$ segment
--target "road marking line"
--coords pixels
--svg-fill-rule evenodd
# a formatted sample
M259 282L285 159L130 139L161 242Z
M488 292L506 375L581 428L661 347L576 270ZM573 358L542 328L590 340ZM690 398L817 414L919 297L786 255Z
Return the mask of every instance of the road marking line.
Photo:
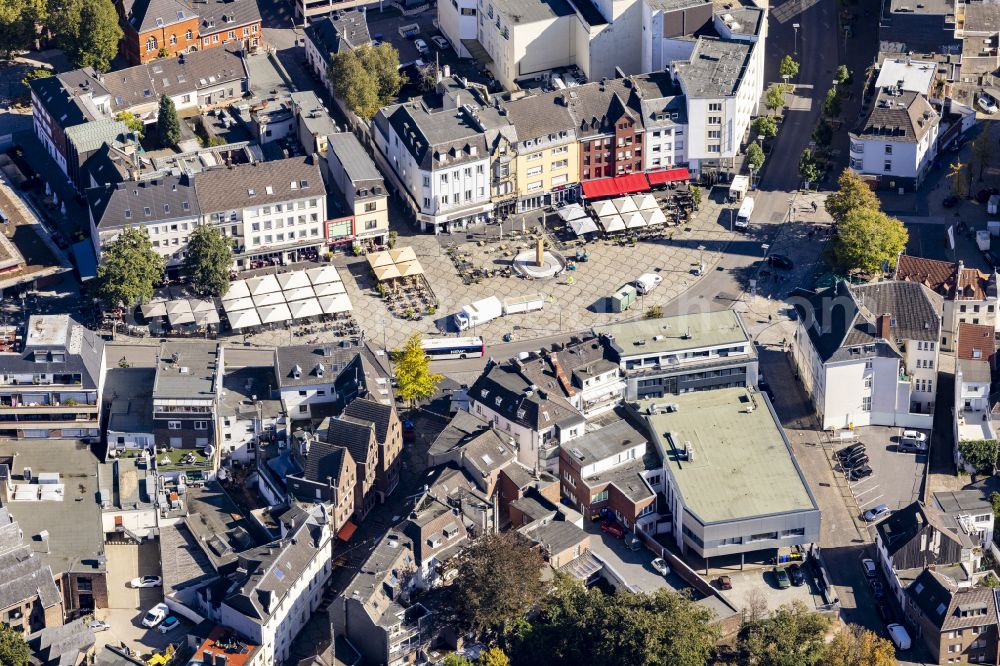
M881 494L859 505L859 508L863 508L875 502L885 496Z
M855 497L859 497L859 496L867 493L877 489L879 486L877 483L876 485L866 490L856 493L855 492Z

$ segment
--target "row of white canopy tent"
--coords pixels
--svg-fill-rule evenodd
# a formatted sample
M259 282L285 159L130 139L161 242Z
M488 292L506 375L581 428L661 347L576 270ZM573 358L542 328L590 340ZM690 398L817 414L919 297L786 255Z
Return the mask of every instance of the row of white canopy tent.
M599 230L597 225L581 205L575 203L565 206L560 209L558 214L570 227L577 236L595 232Z
M323 266L302 270L258 276L232 282L226 294L222 298L222 305L227 315L231 327L235 330L299 319L351 311L352 305L337 269L332 266Z
M200 327L204 327L211 324L218 324L220 320L214 299L178 298L169 300L162 298L154 298L149 303L141 305L141 312L146 319L152 319L166 317L171 326L194 325Z
M598 218L598 222L606 233L622 231L663 224L667 221L654 196L647 194L631 195L608 200L600 200L592 203L592 207Z

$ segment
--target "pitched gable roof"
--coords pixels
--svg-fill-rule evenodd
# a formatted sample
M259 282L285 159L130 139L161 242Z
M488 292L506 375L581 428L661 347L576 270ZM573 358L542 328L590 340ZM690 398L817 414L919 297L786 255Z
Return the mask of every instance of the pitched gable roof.
M370 451L374 449L375 445L374 435L375 427L373 423L349 418L336 418L328 420L324 438L327 443L345 447L350 453L356 463L363 464L368 460Z
M381 443L386 442L389 434L389 428L395 409L393 405L387 405L371 400L363 398L357 398L345 407L344 415L360 421L369 422L375 424L376 439Z
M316 440L310 443L309 455L305 457L303 475L306 480L321 483L326 483L328 479L336 486L342 475L349 470L354 461L348 449L342 446L320 440Z
M899 256L896 268L895 279L921 283L936 293L946 297L951 291L957 266L954 262L923 258L904 254Z
M959 360L992 361L995 350L995 334L992 326L964 323L960 323L958 334L958 345L957 356Z

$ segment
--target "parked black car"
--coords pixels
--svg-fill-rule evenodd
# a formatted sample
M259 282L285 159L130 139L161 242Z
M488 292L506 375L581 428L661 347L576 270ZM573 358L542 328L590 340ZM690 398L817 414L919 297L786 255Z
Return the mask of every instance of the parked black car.
M848 477L850 481L858 481L873 475L873 470L866 464L853 468L848 473Z
M997 257L992 251L987 250L982 252L983 258L991 268L996 268L1000 267L1000 261Z
M952 208L956 206L959 201L958 197L951 195L942 200L942 206L945 208Z
M841 461L841 464L844 469L852 469L866 465L869 463L869 458L866 454L862 453L860 454Z
M788 572L793 586L801 586L805 583L805 578L800 566L797 564L791 564L788 568Z
M859 452L865 452L865 444L858 442L837 451L836 456L842 460L850 457Z

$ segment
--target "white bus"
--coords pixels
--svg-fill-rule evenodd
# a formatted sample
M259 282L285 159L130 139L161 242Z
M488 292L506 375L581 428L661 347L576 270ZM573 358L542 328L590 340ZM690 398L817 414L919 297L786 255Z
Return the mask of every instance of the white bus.
M482 337L452 337L422 340L422 346L428 358L435 360L459 358L478 358L483 356L485 352L485 345Z

